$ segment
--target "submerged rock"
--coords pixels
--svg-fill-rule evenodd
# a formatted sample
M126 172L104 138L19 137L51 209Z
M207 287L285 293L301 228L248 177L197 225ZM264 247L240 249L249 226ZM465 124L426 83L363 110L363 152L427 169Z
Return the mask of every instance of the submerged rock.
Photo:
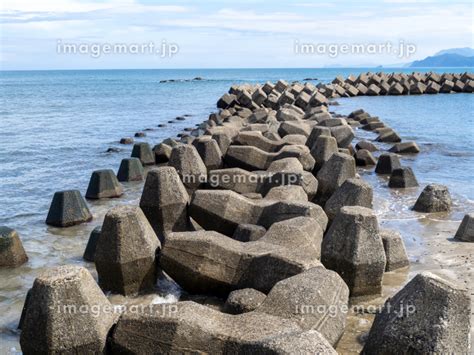
M113 312L113 308L88 271L84 268L76 266L61 266L50 270L36 278L27 305L23 322L20 340L21 348L24 354L54 354L105 353L106 342L109 331L116 321L117 315Z
M92 215L90 212L86 202L78 190L69 190L65 191L60 191L55 193L52 201L46 221L46 224L58 227L67 227L83 223L92 220Z
M21 241L17 232L13 229L9 228L5 226L0 226L0 267L16 267L22 265L28 261L28 257L24 249Z
M131 144L135 143L134 142L134 139L130 137L123 137L125 138L121 138L119 143L122 144L126 145Z
M364 347L362 354L405 354L409 353L424 354L467 354L469 350L469 340L471 309L471 301L467 290L456 284L441 278L429 272L424 272L416 276L401 290L395 295L387 300L381 313L377 314Z

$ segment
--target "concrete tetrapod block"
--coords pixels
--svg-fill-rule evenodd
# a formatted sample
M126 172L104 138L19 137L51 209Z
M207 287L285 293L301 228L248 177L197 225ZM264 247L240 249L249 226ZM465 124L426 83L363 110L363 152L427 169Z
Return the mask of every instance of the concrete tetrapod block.
M90 212L86 202L78 190L68 190L66 191L60 191L55 193L50 207L46 221L46 224L58 227L68 227L90 221L93 218Z
M376 166L375 171L378 174L392 174L393 170L398 169L402 167L398 155L390 153L385 153L381 155L380 155Z
M378 150L377 146L376 146L372 143L368 141L361 141L356 144L355 148L358 150L364 149L370 151L368 152L373 152Z
M202 137L195 139L192 144L194 145L202 160L207 169L211 170L214 169L218 169L222 167L222 153L216 140L215 140L208 136L202 136Z
M264 236L259 239L260 242L276 245L292 250L302 249L298 252L302 255L305 255L309 258L315 258L319 260L321 256L321 245L324 232L316 220L309 217L298 217L279 222L272 225Z
M171 167L175 168L181 180L186 187L192 191L198 188L207 178L207 169L196 148L191 145L181 145L173 148L168 165Z
M355 160L357 166L371 166L376 165L377 161L370 151L369 151L365 149L360 149L359 151L358 149L354 156Z
M264 175L256 174L240 168L230 168L226 169L221 169L211 170L209 173L208 181L207 185L212 188L216 188L230 190L243 194L250 193L259 193L265 180Z
M117 175L118 181L123 182L138 181L142 181L144 178L144 170L141 161L137 158L122 159Z
M298 159L303 166L304 170L311 171L313 168L315 163L314 159L311 155L309 150L306 146L296 145L285 146L275 153L268 153L262 150L252 146L239 146L233 145L228 148L227 153L224 158L225 164L229 167L236 167L251 171L260 170L267 170L272 162L280 159L294 157Z
M419 185L416 178L411 168L407 167L404 167L393 170L392 174L391 174L388 186L391 188L407 188L420 186Z
M120 197L123 193L123 187L119 182L114 172L110 169L104 169L102 170L98 170L93 172L91 176L87 191L85 197L89 199L96 199L107 198Z
M153 150L155 157L155 163L158 164L166 163L168 162L171 155L172 147L164 143L160 143L153 148Z
M209 172L208 183L207 185L212 188L231 190L243 194L252 194L257 193L265 195L273 188L276 187L291 185L301 186L304 190L310 200L317 194L318 183L315 177L309 172L304 171L300 162L295 158L285 158L273 162L266 172L250 172L240 168L234 168L213 170Z
M94 262L95 258L95 254L98 241L99 238L101 233L101 226L97 226L99 227L94 228L90 235L89 239L87 244L83 255L83 259L90 262Z
M262 292L268 292L276 282L300 273L309 268L322 265L315 256L311 256L309 252L296 249L292 250L285 247L264 242L260 240L253 242L239 242L213 231L199 231L195 232L185 232L169 233L160 256L160 265L163 270L184 289L191 293L226 295L233 290L245 288L253 288ZM299 234L292 239L301 239Z
M284 186L279 186L271 188L267 194L266 194L265 198L269 200L288 201L297 201L308 202L308 196L305 191L301 186L295 185L286 185Z
M329 129L331 130L331 134L336 140L340 148L346 148L350 145L352 141L355 136L354 132L350 126L348 125L342 125L338 126L332 127Z
M303 332L294 334L290 334L268 339L249 349L254 352L261 351L266 353L287 355L296 354L313 354L336 355L338 354L324 337L324 336L315 330L310 330Z
M403 240L399 232L391 230L385 229L381 229L380 234L383 242L386 258L386 266L385 271L391 271L405 267L409 265L409 262Z
M345 181L332 195L326 203L324 207L325 212L331 222L337 215L342 207L347 206L359 206L369 208L373 208L373 187L362 179L352 178Z
M21 347L24 354L68 354L105 353L107 335L116 321L117 316L113 311L112 306L98 286L89 272L84 268L76 266L61 266L49 270L36 278L31 291L22 326L20 341Z
M318 186L318 191L316 199L323 205L331 196L347 179L354 178L356 173L356 167L354 158L346 154L340 153L334 153L322 167L317 174Z
M245 313L253 311L259 307L265 299L266 295L261 292L251 288L242 289L233 291L228 295L224 308L227 313L234 314L238 314Z
M243 242L255 241L260 239L264 236L267 231L264 227L256 225L248 224L239 224L236 229L233 235L232 234L232 239Z
M143 143L138 143L134 144L133 149L131 155L132 158L136 158L140 159L141 163L144 165L154 165L155 163L155 157L153 152L149 144L147 143L141 142Z
M316 140L311 150L311 154L315 160L315 165L313 173L317 173L321 168L329 159L333 154L338 152L338 148L336 138L329 136L319 136Z
M98 274L99 284L103 289L109 291L127 296L136 294L141 291L153 289L157 279L157 264L156 257L161 247L159 240L140 208L132 206L120 206L112 209L106 214L97 246L95 257L95 263Z
M318 188L318 182L312 173L304 170L302 164L295 158L284 158L272 162L267 170L268 175L264 178L264 183L260 187L259 193L266 195L271 188L286 185L295 185L302 186L310 201L313 199L317 192Z
M399 142L401 142L401 138L394 130L390 129L384 129L384 131L382 131L376 139L376 141L381 142L385 142L389 143L394 142L394 143Z
M285 121L280 124L278 131L278 134L282 137L284 137L288 135L298 134L299 135L303 135L308 138L311 132L311 128L309 124L304 121Z
M159 167L161 168L152 169L148 174L143 190L140 202L140 206L155 232L163 241L166 232L177 231L186 231L189 227L189 219L187 210L189 202L189 196L174 167Z
M28 261L28 257L24 249L21 241L17 232L13 229L9 228L5 226L0 226L0 267L16 267L22 265Z
M317 138L321 136L331 137L331 132L329 128L327 127L318 126L314 126L306 142L306 146L311 150L316 142Z
M474 213L470 213L465 215L454 237L457 240L467 242L474 242Z
M191 353L214 354L291 354L292 352L317 354L321 349L324 353L334 354L334 350L317 331L302 331L296 323L290 320L256 312L250 312L232 316L193 302L186 301L177 303L173 305L155 305L151 307L147 307L143 313L133 312L128 312L122 315L113 333L112 346L112 353L123 353L148 354L154 353L165 354Z
M194 194L189 207L190 216L200 225L207 230L214 230L231 237L239 224L254 224L269 228L273 223L292 218L302 216L314 217L318 222L324 231L327 225L327 217L321 207L310 202L295 202L263 200L258 201L248 199L232 191L210 190L198 190Z
M429 213L436 212L445 212L450 211L452 203L451 197L448 189L446 186L438 184L428 184L424 189L418 198L413 208L416 212L425 212Z
M261 306L255 311L290 319L297 322L303 330L316 330L324 336L331 345L337 344L345 329L349 295L349 290L343 279L335 272L321 267L317 267L305 271L302 273L281 281L274 286Z
M331 225L322 243L322 263L329 269L336 271L344 280L349 287L352 296L376 295L381 293L383 276L386 264L386 259L382 240L379 231L377 219L372 210L364 207L354 206L347 206L342 208Z
M362 353L367 355L374 354L469 354L471 303L468 291L461 286L437 276L429 272L424 272L414 277L406 286L395 295L387 300L381 312L377 314L370 331Z
M418 146L415 142L404 142L402 143L396 143L393 147L389 149L390 152L400 154L415 154L420 152L420 148Z
M252 146L266 152L275 152L280 150L284 145L288 145L290 144L280 138L276 141L267 138L260 133L262 132L254 131L244 131L239 134L235 139L233 143L237 145Z

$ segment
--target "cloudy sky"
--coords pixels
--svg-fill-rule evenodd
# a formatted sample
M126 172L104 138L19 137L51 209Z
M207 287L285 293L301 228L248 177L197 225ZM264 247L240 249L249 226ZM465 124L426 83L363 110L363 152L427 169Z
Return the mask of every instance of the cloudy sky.
M0 62L2 70L45 69L159 68L312 67L393 64L423 58L445 48L473 46L473 6L471 1L387 0L383 1L320 1L298 0L294 1L222 0L199 1L183 0L156 1L146 0L1 0L1 53ZM341 54L334 56L322 53L302 55L294 52L296 44L319 44L318 52L332 44L349 44L380 45L389 42L396 47L401 43L416 45L417 52L408 59L383 51L366 54ZM137 45L151 42L159 47L163 43L177 45L180 51L171 57L162 57L155 53L115 54L111 53L93 57L88 53L67 54L59 53L58 44L82 45L82 51L89 45L120 44Z

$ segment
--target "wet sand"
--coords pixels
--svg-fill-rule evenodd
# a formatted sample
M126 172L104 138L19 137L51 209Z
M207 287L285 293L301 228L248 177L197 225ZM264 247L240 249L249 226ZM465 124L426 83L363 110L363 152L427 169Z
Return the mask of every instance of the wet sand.
M368 308L366 312L352 312L348 317L346 330L336 349L340 354L358 354L362 349L364 340L369 331L377 310L381 307L387 298L393 295L418 273L426 271L432 272L442 277L452 279L465 286L471 296L471 343L474 335L474 243L459 242L453 239L464 215L469 212L463 202L454 194L452 210L446 213L421 213L411 210L423 188L429 182L419 181L421 187L404 189L388 189L388 177L375 174L373 168L358 168L358 173L374 187L374 210L378 218L381 228L396 230L400 232L404 240L410 264L407 268L385 273L383 283L382 296L374 299L362 301L352 300L351 304ZM375 134L360 130L355 130L356 137L354 143L361 139L373 139ZM401 163L405 164L416 159L428 159L421 154L417 155L409 155L401 156ZM387 145L376 143L378 145L387 148ZM381 152L375 152L374 156L378 156ZM471 344L471 354L474 350ZM369 113L371 109L365 108Z

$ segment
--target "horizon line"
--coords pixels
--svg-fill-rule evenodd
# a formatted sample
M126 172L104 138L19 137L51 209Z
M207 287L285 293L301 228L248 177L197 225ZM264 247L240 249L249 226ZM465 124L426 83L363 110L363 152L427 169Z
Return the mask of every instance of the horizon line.
M326 67L222 67L190 68L78 68L56 69L0 69L0 72L20 72L43 71L114 71L137 70L160 70L164 71L179 70L250 70L273 69L304 69L308 70L321 69L405 69L412 69L416 72L416 69L435 69L439 68L441 69L445 68L458 69L474 69L473 67L465 66L456 67L450 66L440 66L436 67L432 66L423 67L385 66L341 66L331 67Z

